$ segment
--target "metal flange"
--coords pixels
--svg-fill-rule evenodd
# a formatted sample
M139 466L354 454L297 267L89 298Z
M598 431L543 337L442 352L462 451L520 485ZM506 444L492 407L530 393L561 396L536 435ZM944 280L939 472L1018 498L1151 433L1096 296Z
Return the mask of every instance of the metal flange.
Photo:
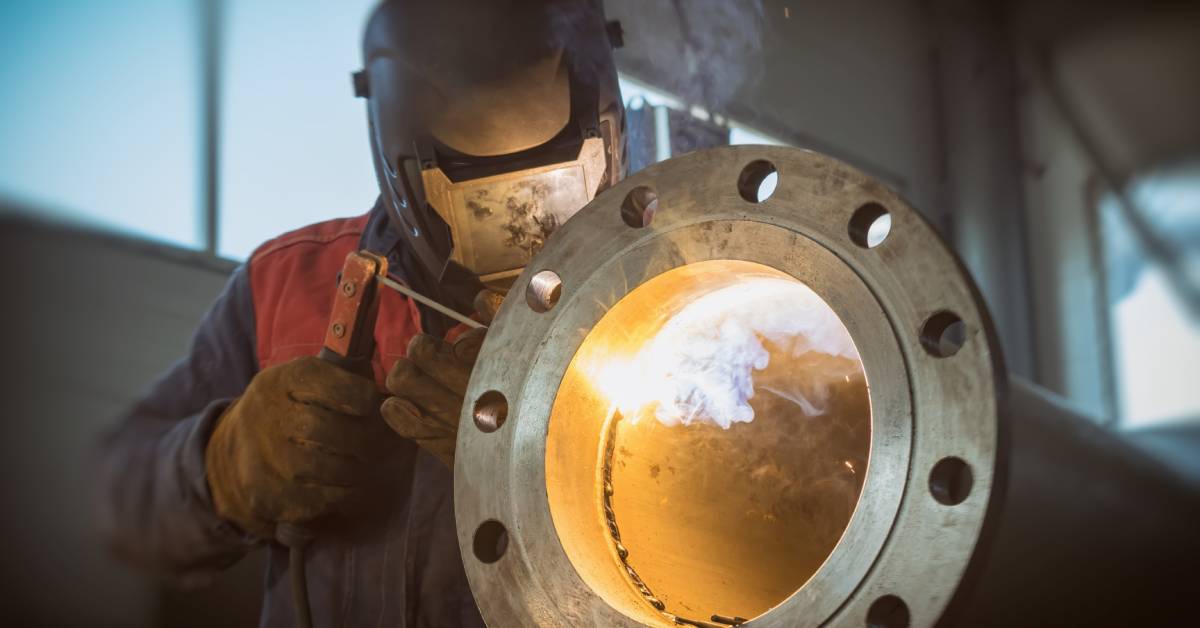
M457 531L470 584L485 620L492 626L674 625L653 609L623 575L619 562L592 548L605 533L598 500L595 522L553 512L551 492L594 491L603 446L595 448L597 460L547 461L547 442L554 430L589 431L587 424L552 426L551 414L565 373L587 335L615 304L640 286L678 267L717 260L739 260L769 267L807 284L839 315L858 349L869 387L871 426L869 461L858 504L836 548L800 590L747 625L790 627L802 626L933 625L948 605L978 544L992 498L1001 442L997 392L1006 386L992 326L977 291L958 260L919 213L882 184L837 161L805 150L747 145L696 152L649 167L602 194L556 232L521 275L493 323L471 381L459 431L454 479ZM575 464L584 482L547 488L548 476L563 475L555 466ZM878 219L890 219L890 232L876 244L869 230ZM759 184L771 173L778 177L773 194L759 202Z

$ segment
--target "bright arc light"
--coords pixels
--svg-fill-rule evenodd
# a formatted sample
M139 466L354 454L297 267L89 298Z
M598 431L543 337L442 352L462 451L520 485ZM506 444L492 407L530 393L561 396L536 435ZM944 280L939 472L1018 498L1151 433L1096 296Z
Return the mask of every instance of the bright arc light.
M634 422L651 411L659 422L667 426L709 423L727 429L733 424L754 421L754 412L749 403L755 392L754 373L768 367L772 349L794 357L813 352L852 359L845 364L856 369L859 357L850 336L833 311L809 287L792 280L774 277L756 277L711 291L691 301L664 322L659 330L632 353L604 352L583 367L593 383L619 412ZM826 400L814 392L823 388L811 386L769 390L798 404L809 416L823 414ZM847 372L796 373L795 381L847 377Z

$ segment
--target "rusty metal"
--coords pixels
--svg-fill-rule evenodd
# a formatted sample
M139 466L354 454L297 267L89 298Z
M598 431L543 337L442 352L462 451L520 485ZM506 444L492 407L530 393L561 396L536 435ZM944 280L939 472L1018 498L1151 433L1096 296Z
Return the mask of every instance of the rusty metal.
M1072 618L1089 617L1095 625L1144 625L1148 617L1181 625L1181 601L1200 588L1189 564L1197 559L1196 496L1112 435L1071 416L1006 376L993 327L978 292L959 261L916 211L883 185L838 161L806 151L774 147L733 147L696 152L650 167L600 195L553 236L512 287L535 296L534 277L554 279L554 299L506 299L492 325L469 387L457 447L454 488L457 528L468 578L484 618L493 626L811 626L1074 625ZM664 287L686 290L696 275L733 282L766 271L811 287L838 315L860 352L865 383L857 383L869 406L869 458L834 460L862 485L836 544L791 595L749 616L737 608L701 609L717 613L673 614L670 600L686 577L664 585L662 571L718 568L711 548L699 547L677 561L659 556L652 582L644 554L631 550L629 525L613 501L627 495L615 480L618 422L596 406L574 365L590 335L639 322L625 305L642 298L642 314L652 313ZM622 204L640 187L653 191L658 205L648 224L622 219ZM725 518L727 499L703 501L681 493L665 510ZM494 430L477 429L472 413L477 401L503 399L508 420ZM891 219L890 233L875 247L856 237L862 217L878 215L881 207ZM478 530L506 530L504 555L476 557L473 542ZM761 203L753 186L768 172L778 173L777 189Z
M328 351L339 356L356 356L365 352L364 346L374 347L374 328L378 304L373 283L376 278L386 277L387 261L385 257L366 251L354 251L347 255L339 277L339 288L334 300L324 344Z

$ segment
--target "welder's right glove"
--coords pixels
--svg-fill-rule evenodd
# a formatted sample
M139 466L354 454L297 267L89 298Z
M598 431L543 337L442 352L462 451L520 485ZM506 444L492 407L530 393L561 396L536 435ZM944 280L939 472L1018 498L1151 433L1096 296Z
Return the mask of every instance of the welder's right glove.
M448 342L420 333L411 340L406 356L398 360L390 371L386 384L389 391L394 395L383 402L382 411L383 418L396 434L412 440L453 469L458 423L470 377L487 329L474 329L461 335L454 342Z
M396 434L413 441L453 469L458 423L470 377L486 333L486 327L467 330L448 342L422 333L414 336L405 355L394 364L385 383L392 396L384 401L382 408L383 418ZM478 319L489 324L503 303L504 293L486 289L477 294L474 303Z
M376 478L377 462L401 442L379 417L380 396L374 383L315 357L304 357L266 369L255 376L245 393L228 408L219 419L205 451L208 481L217 514L255 536L273 538L277 522L303 523L353 508Z

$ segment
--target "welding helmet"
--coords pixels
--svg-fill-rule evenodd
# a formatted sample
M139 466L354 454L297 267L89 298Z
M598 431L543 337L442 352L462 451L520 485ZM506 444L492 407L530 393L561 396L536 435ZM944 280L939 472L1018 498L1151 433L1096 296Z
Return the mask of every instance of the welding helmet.
M435 280L441 277L448 263L458 263L487 283L501 284L519 274L554 229L624 175L624 113L611 49L620 44L620 25L605 21L601 0L387 0L376 9L368 21L363 43L364 69L353 76L357 95L367 98L370 138L378 184L395 228L402 231L414 255Z

